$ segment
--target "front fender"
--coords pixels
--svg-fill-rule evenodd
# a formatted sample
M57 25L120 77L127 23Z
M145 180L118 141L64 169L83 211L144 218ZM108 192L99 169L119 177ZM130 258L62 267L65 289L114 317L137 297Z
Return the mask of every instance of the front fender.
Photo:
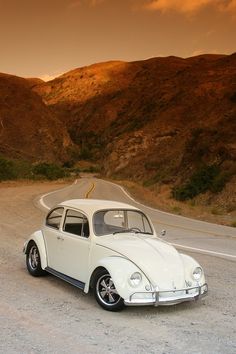
M34 241L36 244L38 248L40 256L41 264L41 268L44 269L47 267L47 256L45 244L43 234L41 230L40 230L33 233L25 244L24 247L24 253L27 253L31 241Z
M127 259L122 257L116 256L110 256L112 257L107 257L100 260L98 265L96 269L100 267L104 268L108 271L111 276L117 290L119 294L122 298L126 299L133 293L139 291L146 292L145 287L146 285L150 286L150 283L144 274L140 270L137 266ZM138 287L134 287L130 285L129 280L130 276L135 272L138 272L142 274L142 281Z
M192 273L194 269L195 268L200 266L202 268L197 261L193 258L187 255L181 253L180 255L181 255L183 261L185 272L185 279L188 281L190 281L195 283L197 281L194 281L192 277ZM204 269L202 275L202 276L199 282L200 286L201 285L205 284L206 280L205 282Z

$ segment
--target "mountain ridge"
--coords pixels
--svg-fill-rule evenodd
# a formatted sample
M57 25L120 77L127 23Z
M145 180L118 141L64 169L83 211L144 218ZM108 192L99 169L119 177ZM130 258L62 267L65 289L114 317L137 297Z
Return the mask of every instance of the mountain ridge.
M176 57L156 58L128 63L124 62L107 62L73 70L49 82L32 88L43 98L44 102L55 110L63 123L73 130L72 141L84 144L82 134L91 135L91 141L93 146L94 135L98 134L105 147L112 143L108 140L116 139L116 145L123 133L126 140L133 135L141 136L145 141L145 136L150 136L150 139L174 137L181 136L185 141L190 130L199 129L222 129L222 120L226 126L227 136L232 144L231 128L227 120L235 115L235 105L231 99L236 91L236 83L234 79L236 75L236 54L230 56L222 55L202 55L185 59ZM109 174L109 169L117 171L117 162L109 164L113 159L109 159L109 149L105 148L104 152L106 156L105 172ZM174 139L178 146L178 139ZM97 153L94 149L95 155L99 157ZM114 152L117 147L113 146ZM231 123L235 124L233 118ZM221 100L221 105L217 104ZM153 131L157 131L156 136Z
M65 159L67 154L65 150L70 146L71 142L68 134L62 124L42 101L41 97L31 90L32 83L26 79L12 75L0 73L0 153L5 156L13 158L20 158L32 161L37 160L48 160L59 161Z
M33 109L24 105L24 95L18 96L19 105L24 113L14 112L15 122L23 114L26 125L32 122L27 139L30 153L34 151L32 159L76 163L81 160L88 160L101 166L102 173L108 177L132 179L149 186L165 185L171 187L180 185L191 179L192 175L204 167L215 166L219 169L219 178L226 183L235 184L236 161L236 52L231 55L219 55L209 54L186 58L173 57L153 58L133 62L111 61L74 69L48 82L43 82L36 79L22 79L23 90L29 101L36 100L37 104L33 105ZM16 128L13 139L10 135L4 139L15 145L21 130L15 123ZM235 188L231 187L234 193L228 193L227 200L228 205L236 205ZM12 116L14 109L14 92L8 90L7 97L11 97L11 104L7 111ZM1 149L4 141L0 131L1 147L0 152L13 157L14 153ZM45 128L39 138L36 127L38 120ZM32 141L47 141L45 146L39 143L35 149ZM46 130L49 137L42 136Z

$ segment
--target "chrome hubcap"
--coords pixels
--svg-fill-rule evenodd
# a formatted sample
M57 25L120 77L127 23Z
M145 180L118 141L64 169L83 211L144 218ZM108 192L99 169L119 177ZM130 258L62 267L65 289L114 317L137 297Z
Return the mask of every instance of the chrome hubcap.
M119 294L118 294L113 281L110 275L106 274L106 275L101 276L97 282L96 288L97 294L99 298L101 301L102 302L107 305L114 305L118 303L120 299L120 298Z
M37 246L33 246L33 248L32 246L29 252L29 261L30 267L34 270L36 269L39 263L39 256L38 251L36 247Z

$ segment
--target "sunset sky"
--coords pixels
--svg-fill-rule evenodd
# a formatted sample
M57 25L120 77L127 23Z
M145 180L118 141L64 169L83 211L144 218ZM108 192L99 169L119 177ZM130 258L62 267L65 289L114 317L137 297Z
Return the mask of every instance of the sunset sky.
M0 0L0 71L25 77L41 77L45 80L75 68L103 61L114 60L134 61L152 57L173 55L183 57L187 57L204 53L221 53L230 54L236 51L236 0L92 0Z

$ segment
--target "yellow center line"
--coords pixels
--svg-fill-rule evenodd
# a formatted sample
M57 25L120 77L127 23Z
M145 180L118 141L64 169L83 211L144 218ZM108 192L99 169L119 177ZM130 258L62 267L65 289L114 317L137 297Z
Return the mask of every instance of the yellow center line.
M91 194L95 187L95 183L92 183L92 185L90 189L86 192L85 197L87 199L88 199L90 194Z

